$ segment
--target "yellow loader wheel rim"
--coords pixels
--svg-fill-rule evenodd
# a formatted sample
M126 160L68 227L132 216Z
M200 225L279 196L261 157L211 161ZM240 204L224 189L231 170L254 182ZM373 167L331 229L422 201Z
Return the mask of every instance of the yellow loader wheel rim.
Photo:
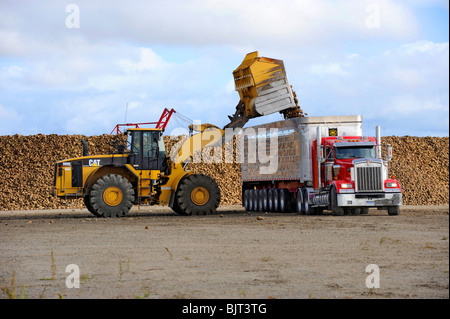
M123 198L123 193L118 187L112 186L106 189L103 194L103 199L105 203L109 206L117 206L122 202Z
M191 199L193 203L199 206L202 206L206 204L209 200L209 194L208 190L204 187L200 187L202 186L192 189L194 190L191 193Z

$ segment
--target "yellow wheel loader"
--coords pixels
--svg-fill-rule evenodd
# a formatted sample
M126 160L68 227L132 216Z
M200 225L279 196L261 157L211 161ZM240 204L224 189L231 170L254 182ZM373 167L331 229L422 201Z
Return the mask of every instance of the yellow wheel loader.
M100 217L120 217L126 215L132 206L144 204L170 206L175 213L182 215L212 214L216 211L221 199L220 190L215 180L208 176L185 171L185 165L197 152L201 152L206 146L213 146L222 141L226 129L242 128L250 118L267 115L276 112L282 113L286 116L303 116L294 94L288 82L283 63L281 60L258 57L258 52L248 53L240 66L233 72L235 80L236 90L241 97L236 109L236 113L230 117L230 122L222 129L210 124L190 125L190 132L197 131L184 141L173 159L166 155L163 132L171 113L166 108L155 128L131 128L127 130L127 146L118 146L115 153L107 155L89 156L86 142L83 143L83 156L57 162L55 166L54 188L53 193L60 198L65 199L83 198L86 206L91 213ZM118 125L115 130L119 133Z
M83 157L69 159L57 162L55 166L54 193L58 197L66 199L83 198L86 206L91 213L99 217L120 217L126 215L133 205L141 205L145 204L170 206L178 215L204 215L214 213L219 205L221 196L219 188L215 180L208 176L184 170L185 163L195 151L210 142L205 140L201 145L191 147L183 156L181 148L178 155L174 161L167 157L162 129L148 128L129 128L127 132L127 147L119 146L114 154L92 156L88 156L86 142L83 146ZM189 145L193 137L183 144Z

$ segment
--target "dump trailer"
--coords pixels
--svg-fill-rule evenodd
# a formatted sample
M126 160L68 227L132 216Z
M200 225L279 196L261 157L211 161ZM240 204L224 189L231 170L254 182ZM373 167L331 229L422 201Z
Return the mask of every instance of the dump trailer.
M395 178L388 175L388 164L392 157L392 149L390 145L383 146L383 153L386 153L386 159L382 159L382 149L379 125L376 130L376 137L362 136L362 115L350 116L300 117L246 128L241 136L242 162L241 166L243 206L249 211L283 212L294 211L309 215L320 214L325 210L331 210L333 215L356 214L367 214L370 207L387 210L390 215L398 215L402 200L401 186Z

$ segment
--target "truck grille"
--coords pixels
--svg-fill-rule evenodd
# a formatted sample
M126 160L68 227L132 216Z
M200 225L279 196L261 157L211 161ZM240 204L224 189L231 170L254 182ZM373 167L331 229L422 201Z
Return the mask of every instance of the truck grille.
M369 166L367 167L356 167L356 192L364 192L383 191L382 170L382 166Z

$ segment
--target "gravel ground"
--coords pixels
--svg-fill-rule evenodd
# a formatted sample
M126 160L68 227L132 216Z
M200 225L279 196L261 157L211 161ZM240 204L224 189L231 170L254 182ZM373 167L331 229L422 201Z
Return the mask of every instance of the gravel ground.
M16 291L16 297L37 298L158 298L179 299L183 298L204 299L235 298L242 299L265 298L295 299L318 298L449 298L449 206L403 206L400 216L388 216L386 211L370 210L369 215L336 217L326 213L321 216L306 216L295 214L246 213L241 206L223 206L216 215L186 217L174 215L170 209L158 207L135 207L126 217L118 219L97 219L84 209L14 211L0 211L0 298L8 298L5 290ZM367 288L366 278L373 275L365 269L370 264L378 265L380 288ZM79 288L68 288L66 281L76 275L65 268L73 264L78 267L80 274Z

